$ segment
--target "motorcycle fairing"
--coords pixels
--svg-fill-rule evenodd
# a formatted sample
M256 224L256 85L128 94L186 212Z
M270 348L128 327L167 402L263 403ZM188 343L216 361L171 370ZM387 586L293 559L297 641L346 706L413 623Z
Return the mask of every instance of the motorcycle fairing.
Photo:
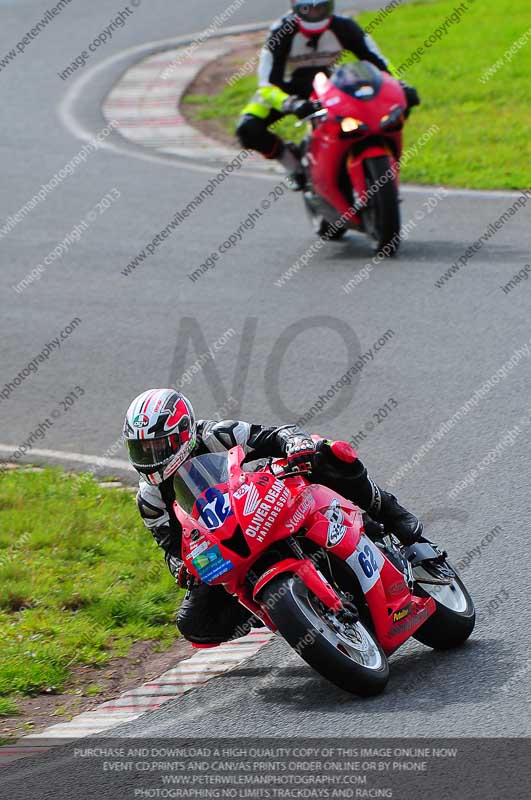
M254 563L277 541L286 539L302 531L305 536L346 563L365 597L375 632L385 652L392 653L436 610L432 597L420 598L412 595L403 574L365 534L362 513L354 504L322 485L308 484L302 476L287 477L283 482L270 472L243 472L244 450L239 446L229 451L228 488L232 513L227 515L222 526L211 529L202 521L175 505L175 512L183 528L182 546L183 556L188 569L210 585L223 585L228 592L238 597L239 601L274 631L274 626L265 608L259 603L259 594L274 577L285 572L296 574L303 580L313 594L330 609L337 610L342 604L340 597L310 559L284 558L264 571L250 593L246 578ZM219 490L223 493L228 486L221 483Z
M344 223L362 229L362 219L353 207L356 197L347 197L341 187L340 173L346 169L356 196L362 199L366 196L368 188L363 163L365 159L382 156L389 157L397 186L399 178L399 166L398 157L402 148L402 130L386 133L382 126L383 110L387 116L407 107L404 91L392 77L384 73L379 73L380 81L367 81L375 89L370 97L364 96L357 97L342 90L323 73L319 73L314 79L314 92L321 105L329 111L328 116L317 122L306 153L309 167L311 182L318 196L322 197L342 218ZM342 138L338 133L338 124L346 117L364 120L364 139ZM362 61L358 70L361 76L366 72L372 74L376 68ZM361 77L358 89L362 87Z
M312 523L306 533L306 537L338 556L350 567L366 599L376 633L384 651L388 654L395 650L418 629L437 608L432 598L414 598L404 580L404 574L385 557L380 549L365 535L362 513L356 506L341 498L341 509L344 515L343 520L346 530L344 536L336 545L330 546L328 539L329 519L324 516L327 500L337 497L336 493L320 485L308 487L314 495L316 508L321 507L311 514ZM408 607L408 613L400 621L394 620L394 615Z

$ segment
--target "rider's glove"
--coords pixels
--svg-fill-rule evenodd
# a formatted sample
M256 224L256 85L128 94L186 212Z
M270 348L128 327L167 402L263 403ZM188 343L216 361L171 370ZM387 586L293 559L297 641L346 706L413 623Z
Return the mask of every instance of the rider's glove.
M188 571L182 559L169 553L166 553L166 562L171 574L175 579L178 586L185 589L188 588L190 580L193 578Z
M312 101L304 99L294 95L295 96L290 96L282 103L282 112L286 114L295 114L299 119L303 119L313 114L319 108L318 104Z
M316 444L310 437L303 434L295 434L286 441L286 455L289 471L295 472L312 471L316 450Z
M177 585L181 588L188 590L192 588L196 581L195 577L188 571L185 564L181 562L181 565L177 573L176 578Z
M400 84L406 96L408 110L416 106L420 105L420 98L416 89L404 81L400 81Z

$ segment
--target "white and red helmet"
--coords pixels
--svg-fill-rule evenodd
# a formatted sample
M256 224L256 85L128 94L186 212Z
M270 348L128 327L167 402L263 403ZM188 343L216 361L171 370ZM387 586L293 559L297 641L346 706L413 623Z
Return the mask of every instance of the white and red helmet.
M156 485L171 476L187 459L195 446L196 434L196 425L192 405L185 396L173 389L152 389L144 392L133 400L126 414L123 432L129 458L133 466L149 483Z
M300 2L297 0L291 0L292 9L297 18L300 30L305 34L309 36L324 32L329 26L331 17L334 11L334 0L305 0L305 2Z

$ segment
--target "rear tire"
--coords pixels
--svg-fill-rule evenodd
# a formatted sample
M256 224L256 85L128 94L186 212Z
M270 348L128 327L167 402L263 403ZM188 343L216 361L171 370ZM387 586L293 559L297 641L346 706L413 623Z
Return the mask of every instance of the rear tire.
M285 574L274 579L264 588L261 599L274 623L285 640L310 666L336 686L352 694L363 696L377 695L384 690L389 678L389 668L386 656L370 631L359 621L351 628L348 637L338 632L331 620L335 615L324 607L297 576ZM355 660L358 656L366 665Z
M457 572L453 588L422 585L418 587L416 593L432 596L436 604L436 612L414 633L414 638L423 644L437 650L446 650L458 647L464 643L470 636L475 626L475 610L473 600ZM420 565L414 569L414 575L418 575L420 569L424 574L429 573Z
M364 162L364 169L367 189L376 184L378 188L372 193L367 205L360 213L366 233L372 238L376 245L376 252L389 256L394 256L398 251L400 244L400 217L398 191L395 180L387 177L392 167L388 157L367 158Z

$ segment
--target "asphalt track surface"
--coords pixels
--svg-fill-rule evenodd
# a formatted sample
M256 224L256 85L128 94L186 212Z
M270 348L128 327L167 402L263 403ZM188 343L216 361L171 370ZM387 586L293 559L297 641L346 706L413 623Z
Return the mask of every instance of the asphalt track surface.
M98 150L2 240L1 313L2 388L77 316L83 323L0 404L1 443L16 450L76 385L86 392L36 446L56 451L101 455L118 440L123 413L132 397L144 388L174 381L196 360L201 344L183 353L183 330L196 330L210 346L231 327L237 332L215 355L217 375L204 369L187 387L201 416L213 415L229 396L235 398L230 415L274 423L300 417L371 347L374 356L311 424L315 431L347 439L364 430L359 452L383 485L531 337L529 318L531 281L523 280L507 294L500 288L530 262L529 208L521 208L442 289L433 284L517 198L507 193L449 193L429 215L422 208L433 190L404 191L403 221L425 214L395 260L382 263L349 295L341 287L371 260L369 244L357 235L327 246L281 289L273 283L314 241L297 195L283 195L218 265L194 283L188 277L267 197L275 181L233 175L133 274L125 278L119 271L204 187L209 175L191 165L141 159L125 149ZM280 640L267 647L243 667L126 726L125 735L296 735L303 726L305 735L527 736L531 734L529 591L529 445L527 419L531 411L531 357L520 357L469 411L395 483L399 496L425 519L434 538L446 546L458 562L476 547L463 572L478 607L477 627L470 644L459 652L437 655L413 642L393 656L391 678L386 695L364 702L346 696L313 674ZM120 9L97 0L88 7L76 0L0 75L2 111L0 222L24 205L83 145L65 125L59 109L75 79L63 81L57 76ZM182 12L170 0L153 0L141 7L88 64L87 69L129 47L202 30L226 5L225 0L197 0ZM121 197L93 222L78 243L21 294L12 290L103 197L117 188ZM24 796L34 797L46 778L46 797L72 797L59 755L24 762ZM8 52L48 5L19 0L0 3L3 22L0 52ZM98 132L105 125L97 106L125 66L121 63L98 74L75 105L84 127ZM286 4L277 1L245 4L229 24L255 23L281 12ZM477 478L451 499L448 492L475 467ZM13 798L16 766L2 772ZM393 334L376 352L374 345L388 329ZM385 418L378 412L391 397L395 402Z

